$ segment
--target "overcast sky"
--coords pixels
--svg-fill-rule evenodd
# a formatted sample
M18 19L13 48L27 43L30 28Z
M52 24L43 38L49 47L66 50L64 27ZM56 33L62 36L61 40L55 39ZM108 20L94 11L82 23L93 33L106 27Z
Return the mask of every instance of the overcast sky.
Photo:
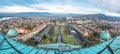
M71 14L69 13L78 14L103 14L113 16L120 16L120 0L0 0L0 12L14 13L23 12L42 12L57 13L62 13Z

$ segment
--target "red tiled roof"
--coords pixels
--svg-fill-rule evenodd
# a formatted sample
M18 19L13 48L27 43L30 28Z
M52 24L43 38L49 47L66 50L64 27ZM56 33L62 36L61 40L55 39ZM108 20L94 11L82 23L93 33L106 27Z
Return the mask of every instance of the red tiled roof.
M18 37L21 37L31 32L31 30L26 29L22 27L19 27L18 30L24 30L24 33L18 35Z
M36 27L31 30L26 29L22 27L18 28L18 29L26 31L24 32L26 33L19 34L18 37L22 37L31 32L37 31L39 29L46 25L46 23L44 23Z
M75 24L74 25L74 26L84 33L87 32L85 29Z
M100 31L100 29L93 27L89 27L90 29L94 31L99 33Z
M47 24L45 23L42 24L32 29L32 31L35 31L41 28Z
M19 27L18 30L24 30L26 34L27 33L30 33L31 31L31 30L23 28L24 27Z
M25 32L24 34L19 34L18 37L22 37L27 34L25 34Z

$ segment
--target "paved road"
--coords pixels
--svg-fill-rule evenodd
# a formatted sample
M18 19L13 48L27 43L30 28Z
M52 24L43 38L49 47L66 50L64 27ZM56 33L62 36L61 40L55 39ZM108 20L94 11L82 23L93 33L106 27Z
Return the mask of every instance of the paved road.
M58 28L58 43L61 43L62 41L61 31L61 27L59 25Z

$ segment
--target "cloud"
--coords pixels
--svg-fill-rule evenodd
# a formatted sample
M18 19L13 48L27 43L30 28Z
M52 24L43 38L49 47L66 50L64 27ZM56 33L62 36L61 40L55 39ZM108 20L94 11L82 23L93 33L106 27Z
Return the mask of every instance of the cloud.
M2 12L12 13L21 12L38 12L38 10L30 8L23 6L6 6L2 8L0 10Z
M120 17L120 14L119 13L111 12L106 12L103 14L110 16L115 16Z
M2 2L0 2L0 7L2 7L0 10L0 12L7 12L11 13L22 12L42 12L57 13L62 13L71 14L69 13L78 14L103 14L111 16L120 16L120 4L119 6L120 0L33 0L35 1L31 0L27 0L23 1L19 0L11 1L13 0L8 0L4 1L2 0Z
M64 5L54 4L50 4L42 3L44 4L39 4L33 5L30 7L38 8L42 8L47 10L48 12L53 13L69 13L82 14L92 14L101 13L101 10L97 8L89 8L81 7L77 7L70 5Z
M120 12L120 4L119 6L120 0L88 0L96 6L96 7L105 9L111 12Z
M32 5L31 7L23 6L6 6L0 9L1 12L11 12L9 13L13 12L11 13L22 12L43 12L56 13L63 13L67 14L71 13L76 14L92 14L99 13L102 11L96 8L92 8L94 9L89 10L89 8L84 8L80 7L82 8L77 7L79 8L69 5L58 5L50 4L52 5L46 4L38 4L36 5Z

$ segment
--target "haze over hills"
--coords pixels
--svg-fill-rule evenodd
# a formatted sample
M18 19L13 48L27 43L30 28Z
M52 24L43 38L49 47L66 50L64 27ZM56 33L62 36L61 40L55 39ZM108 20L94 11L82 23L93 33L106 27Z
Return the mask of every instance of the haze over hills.
M55 13L41 12L23 12L19 13L0 13L0 17L20 17L33 16L72 16L73 18L73 16L86 17L90 19L94 18L98 18L100 20L104 19L105 20L118 21L120 20L120 17L111 16L107 16L103 14L61 14Z
M18 17L31 16L80 16L84 14L62 14L54 13L42 12L22 12L20 13L0 13L0 17L5 16L14 16Z
M102 14L91 14L87 15L79 16L81 17L85 17L89 19L93 19L94 18L95 19L96 18L100 20L104 20L115 21L120 21L120 17L110 16L109 16Z

